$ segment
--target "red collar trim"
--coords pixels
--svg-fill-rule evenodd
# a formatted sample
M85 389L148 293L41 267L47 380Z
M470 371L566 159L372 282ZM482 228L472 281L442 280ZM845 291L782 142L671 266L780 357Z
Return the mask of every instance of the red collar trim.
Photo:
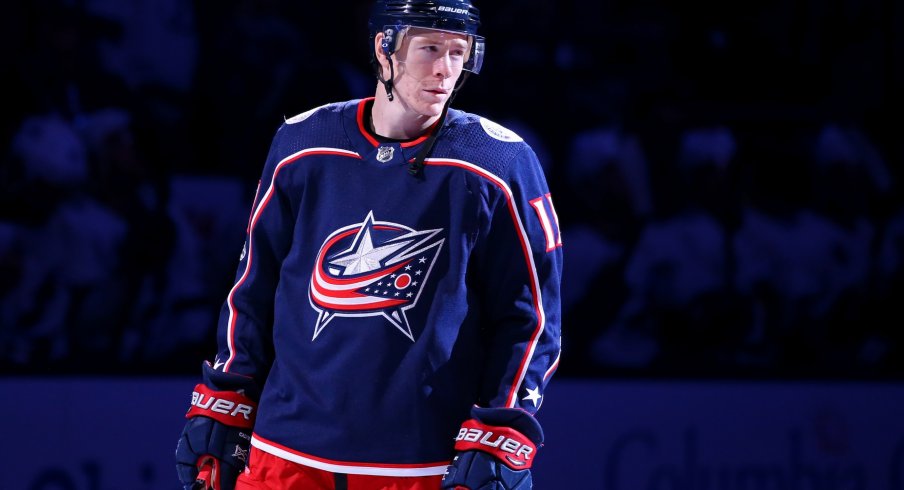
M365 125L364 116L366 109L368 103L374 101L375 97L368 97L370 98L365 98L360 101L357 108L357 122L359 130L364 137L375 147L379 147L381 143L370 133ZM440 121L438 120L422 135L415 139L403 142L400 144L402 148L407 148L419 145L425 141L436 128Z

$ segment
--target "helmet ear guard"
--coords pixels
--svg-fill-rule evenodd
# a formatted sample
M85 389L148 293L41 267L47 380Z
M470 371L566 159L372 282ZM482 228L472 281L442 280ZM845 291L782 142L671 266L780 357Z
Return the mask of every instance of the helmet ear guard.
M399 26L385 26L382 32L383 32L384 36L381 43L381 48L384 54L388 57L394 53L396 49L396 40L400 31Z
M377 80L382 83L386 92L389 101L394 101L393 86L395 77L394 68L394 64L391 57L396 48L396 39L398 39L398 29L392 26L387 26L382 32L384 36L381 41L380 48L381 52L386 56L388 62L390 73L388 79L383 77L383 68L378 58L374 55L373 44L376 38L376 33L371 38L371 61Z

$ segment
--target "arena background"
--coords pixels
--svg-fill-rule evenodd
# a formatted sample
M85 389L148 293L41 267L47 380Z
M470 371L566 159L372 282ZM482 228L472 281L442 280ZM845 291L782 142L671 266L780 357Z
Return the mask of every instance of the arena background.
M901 124L904 53L904 5L890 0L766 1L738 5L721 1L497 1L480 3L488 49L484 71L469 81L454 105L510 127L533 145L546 169L565 240L563 359L539 415L548 435L535 471L538 488L689 490L770 489L904 489L904 309L904 207ZM215 317L232 279L252 196L272 134L283 119L330 101L372 95L365 26L368 2L116 0L40 0L4 4L0 17L4 94L0 191L0 419L7 421L7 441L0 453L0 489L47 490L178 489L171 457L200 363L212 355Z

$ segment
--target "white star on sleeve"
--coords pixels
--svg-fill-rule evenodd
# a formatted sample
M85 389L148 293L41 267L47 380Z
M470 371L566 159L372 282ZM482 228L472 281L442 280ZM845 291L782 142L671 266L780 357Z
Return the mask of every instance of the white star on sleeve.
M541 396L539 392L539 388L531 389L527 388L528 395L523 398L523 400L528 400L533 403L534 407L538 407L538 401L540 400Z

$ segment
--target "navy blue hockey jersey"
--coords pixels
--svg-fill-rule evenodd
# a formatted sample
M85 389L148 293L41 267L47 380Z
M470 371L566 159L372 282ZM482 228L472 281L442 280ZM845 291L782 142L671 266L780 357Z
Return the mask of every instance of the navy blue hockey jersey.
M340 473L403 476L442 475L453 454L454 437L473 406L520 408L534 414L543 400L544 388L557 366L560 350L560 279L562 252L558 221L544 175L532 149L514 133L486 119L451 109L420 177L411 175L407 167L427 138L406 142L379 142L364 129L365 108L372 98L322 106L285 121L274 137L250 217L235 284L223 306L218 332L219 349L214 368L251 377L263 386L252 443L261 450L298 463Z

